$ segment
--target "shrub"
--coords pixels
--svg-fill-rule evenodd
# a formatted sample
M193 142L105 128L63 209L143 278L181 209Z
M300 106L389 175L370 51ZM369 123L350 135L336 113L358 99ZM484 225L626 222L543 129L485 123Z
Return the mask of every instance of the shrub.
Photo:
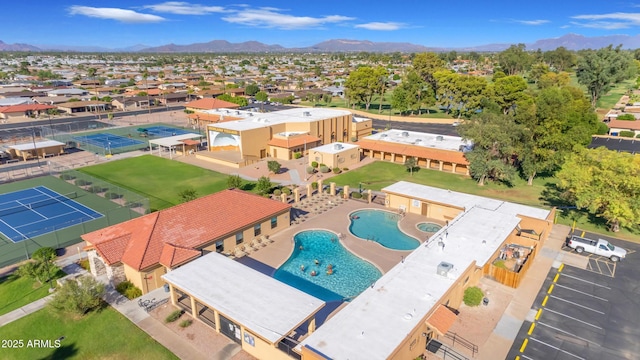
M634 115L632 114L622 114L618 116L617 119L620 120L634 121L636 120Z
M185 328L191 325L193 321L191 319L187 319L180 322L179 325L181 328Z
M275 189L273 192L273 195L278 196L280 196L282 193L283 192L279 189Z
M282 193L286 194L287 195L291 195L292 192L290 188L286 187L285 187L283 188L282 189Z
M506 265L504 260L501 259L496 261L492 264L498 268L505 269L507 269Z
M82 268L87 271L90 271L90 267L89 260L87 259L83 259L78 261L78 265Z
M87 180L81 179L76 179L75 181L75 185L80 186L84 186L91 185L92 183L92 182Z
M99 282L90 276L84 276L78 281L66 281L63 286L58 288L49 304L52 308L60 311L83 315L100 306L103 302L102 298L105 292L105 285Z
M598 135L604 135L608 134L609 130L609 128L606 123L600 122L599 122L597 126L596 133Z
M71 174L65 173L64 173L60 175L60 179L65 180L74 180L75 178L75 176Z
M131 208L141 207L143 206L142 203L134 201L127 201L125 204L126 207Z
M326 164L321 163L317 166L322 167L326 167Z
M484 296L484 295L482 291L479 287L470 287L464 290L463 302L468 306L477 306L481 303Z
M640 134L639 134L635 136L637 137L635 138L640 138Z
M318 183L316 182L312 182L312 189L317 189L318 187Z
M633 138L635 136L635 132L633 131L620 131L619 134L620 137L624 137Z
M312 161L311 165L313 168L317 168L319 164L318 163L317 161Z
M349 168L345 167L341 170L345 171L349 171Z
M142 294L141 290L134 285L134 284L129 281L123 281L116 286L116 290L122 295L126 297L130 300L138 297L142 295Z
M356 137L352 137L351 140L351 142L357 142L358 140L358 138Z
M353 192L351 195L352 198L356 199L360 199L362 198L362 194L358 192Z
M331 171L327 166L323 165L321 165L320 168L320 172L323 173L329 173Z
M338 167L335 167L334 169L333 167L333 173L335 174L339 174L343 171Z
M122 198L123 195L113 192L106 192L104 196L108 199L117 199Z
M271 160L267 162L267 166L269 170L275 174L278 174L281 170L281 164L278 162L274 160Z
M181 310L176 310L171 313L165 318L165 322L168 323L174 322L178 320L181 316L183 313L183 311Z
M93 185L88 188L87 189L88 192L93 193L100 193L105 191L105 189L101 186L97 185Z
M313 174L315 171L315 167L311 166L307 166L306 171L307 174Z
M298 159L302 157L302 153L300 152L295 152L293 155L294 159Z

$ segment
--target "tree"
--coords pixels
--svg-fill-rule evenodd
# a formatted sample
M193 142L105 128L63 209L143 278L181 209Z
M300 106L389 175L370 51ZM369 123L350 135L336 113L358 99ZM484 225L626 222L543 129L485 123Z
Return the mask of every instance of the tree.
M514 75L528 69L533 60L531 55L526 50L526 46L522 43L517 45L512 45L507 49L497 55L498 64L503 71L508 75Z
M463 75L446 71L441 71L434 74L437 84L437 97L441 105L447 108L447 112L451 113L459 118L462 117L469 118L481 108L481 102L485 97L488 84L484 78L473 76Z
M79 315L85 315L91 310L97 308L102 302L102 298L105 293L105 285L99 282L90 276L84 276L77 281L72 280L65 282L62 286L58 288L49 304L54 309L60 311L67 312Z
M185 189L184 189L179 192L178 195L179 198L181 203L184 203L197 199L198 195L196 190L194 188L190 187Z
M270 172L277 174L280 172L281 168L281 164L278 162L274 160L271 160L267 162L267 166Z
M245 87L245 93L250 96L253 96L257 94L260 90L259 86L255 84L251 84Z
M527 85L525 80L519 75L513 75L500 78L495 81L492 88L492 99L499 105L504 115L511 111L515 111L515 104L525 96L524 91L527 90Z
M379 81L379 77L387 70L380 68L375 69L368 66L361 66L350 73L344 85L346 93L353 105L355 105L364 103L366 110L369 110L370 105L374 95L378 93L380 88Z
M263 195L269 193L270 189L271 191L272 184L269 178L270 177L263 176L258 179L258 181L256 185L256 190L257 190L259 194Z
M540 76L540 77L537 83L539 89L543 89L554 86L559 87L564 87L570 84L570 75L566 72L555 73L553 72L549 72Z
M592 107L595 107L598 99L612 88L614 84L618 83L633 76L637 70L631 53L622 51L621 46L614 48L610 45L608 47L597 50L585 50L579 60L577 67L577 74L578 82L586 87L590 95Z
M549 72L549 68L546 64L542 63L537 63L532 65L531 69L529 72L529 79L535 83L536 84L537 84L541 76Z
M238 175L229 175L229 177L227 179L227 187L230 188L240 188L242 185L242 178Z
M266 92L260 91L255 94L255 98L257 101L261 101L263 102L268 100L268 96Z
M545 52L543 56L544 60L556 71L561 72L569 69L574 66L576 61L576 57L574 53L561 46L554 50Z
M628 153L612 151L602 147L595 149L588 149L584 148L570 155L557 175L559 181L558 186L564 191L563 197L581 209L585 209L593 215L604 218L610 226L610 230L615 232L619 231L620 227L635 226L640 222L640 172L640 157Z
M55 263L55 260L57 256L55 249L48 247L43 247L36 250L32 255L31 261L24 264L18 269L18 274L21 276L25 276L37 280L41 285L52 280L60 269Z
M420 53L416 55L412 60L412 67L421 79L426 83L432 88L435 93L436 90L436 80L434 74L439 71L445 70L445 62L436 54L432 52L427 53Z
M414 169L417 167L417 161L415 157L408 157L405 162L404 164L405 166L412 176L413 174Z

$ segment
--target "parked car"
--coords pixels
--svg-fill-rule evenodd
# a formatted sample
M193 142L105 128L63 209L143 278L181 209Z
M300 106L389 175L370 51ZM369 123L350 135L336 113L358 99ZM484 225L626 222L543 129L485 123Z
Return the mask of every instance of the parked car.
M578 253L586 252L591 253L609 258L611 261L616 262L625 258L627 252L626 250L611 244L606 240L602 239L595 240L573 235L567 241L567 245L572 248Z

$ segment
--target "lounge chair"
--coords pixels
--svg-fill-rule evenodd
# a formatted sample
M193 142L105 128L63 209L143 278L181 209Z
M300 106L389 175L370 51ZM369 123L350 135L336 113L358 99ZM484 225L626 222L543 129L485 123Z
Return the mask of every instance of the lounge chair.
M268 237L264 235L262 235L260 239L261 239L263 243L267 244L268 243L272 243L275 241L273 240Z

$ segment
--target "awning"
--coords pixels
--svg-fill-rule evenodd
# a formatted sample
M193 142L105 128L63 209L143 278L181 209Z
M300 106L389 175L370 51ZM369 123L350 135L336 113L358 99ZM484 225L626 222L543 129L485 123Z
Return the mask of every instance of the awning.
M457 317L455 313L445 306L440 304L430 317L427 319L427 323L433 328L441 335L446 334L455 322Z

